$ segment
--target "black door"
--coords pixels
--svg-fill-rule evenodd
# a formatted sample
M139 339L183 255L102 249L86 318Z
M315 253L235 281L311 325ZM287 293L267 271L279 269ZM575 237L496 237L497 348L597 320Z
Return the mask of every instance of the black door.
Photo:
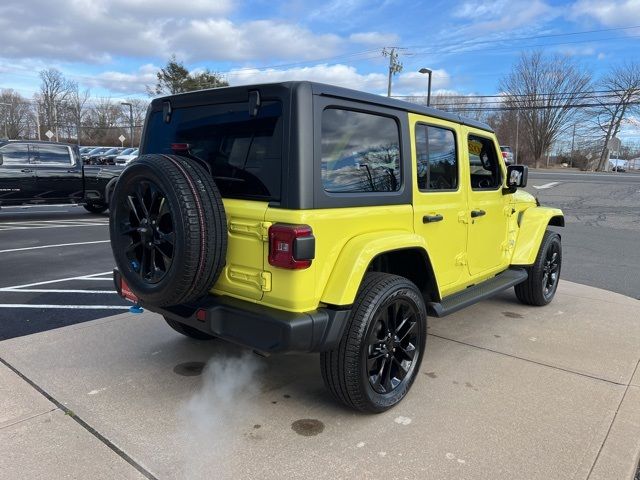
M64 145L41 143L43 144L31 144L33 160L37 178L37 198L50 203L54 201L82 200L83 196L82 166L76 159L72 147Z
M10 143L0 147L0 154L3 156L0 164L0 205L4 204L21 203L30 200L35 193L36 185L36 176L34 167L30 161L28 144L24 143Z

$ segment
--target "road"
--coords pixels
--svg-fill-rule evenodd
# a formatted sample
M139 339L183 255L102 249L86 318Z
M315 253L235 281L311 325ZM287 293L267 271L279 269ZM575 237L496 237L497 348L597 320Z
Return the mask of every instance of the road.
M537 196L542 204L561 208L565 214L566 228L556 229L562 236L564 255L562 277L572 281L613 291L636 298L640 298L640 175L625 173L590 173L532 170L529 174L527 191Z
M16 337L99 318L127 311L129 305L115 294L111 276L113 261L109 243L108 216L90 214L81 207L70 206L58 207L43 206L39 207L3 208L0 212L0 327L0 340Z

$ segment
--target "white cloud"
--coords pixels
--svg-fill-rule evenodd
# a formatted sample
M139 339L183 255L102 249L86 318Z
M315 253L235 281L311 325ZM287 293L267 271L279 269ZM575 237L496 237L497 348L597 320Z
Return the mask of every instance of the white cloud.
M233 71L228 74L228 80L231 85L244 85L258 83L278 82L292 80L305 80L331 84L363 91L380 94L386 93L387 85L387 75L383 73L359 73L354 67L340 64L334 65L321 64L309 67L300 67L288 69L280 69L257 70L246 69ZM425 95L427 88L427 76L416 72L407 72L394 76L392 94L397 95ZM449 85L450 77L445 70L436 70L433 75L432 90L444 88Z
M296 25L269 20L259 20L238 24L226 19L211 19L207 20L193 20L179 25L166 34L167 41L173 50L179 52L181 58L194 59L214 58L218 60L243 61L262 58L307 60L333 55L340 46L341 40L337 35L329 34L318 35L306 29Z
M44 58L83 63L108 63L112 58L121 56L139 58L166 58L175 51L184 61L239 61L285 59L305 60L335 55L343 47L344 39L335 34L318 34L294 23L272 20L264 20L237 22L224 17L232 10L231 0L191 0L177 5L171 0L33 0L26 1L11 0L0 5L0 56L6 58Z
M360 33L355 33L350 35L349 38L352 42L367 45L378 47L391 46L396 45L401 41L398 35L392 33L368 32L362 32Z
M102 88L109 91L125 94L133 94L145 92L145 87L154 85L157 79L156 74L160 68L152 64L145 64L135 71L131 73L112 71L106 71L92 77L83 77L81 81L83 85L90 87L95 87Z
M608 27L619 27L640 24L640 0L578 0L571 8L570 16L575 19L589 17Z
M537 28L559 12L542 0L494 0L488 1L472 0L464 2L461 6L456 8L453 14L455 17L471 21L471 23L455 31L456 36L461 33L470 34L503 33L522 28Z

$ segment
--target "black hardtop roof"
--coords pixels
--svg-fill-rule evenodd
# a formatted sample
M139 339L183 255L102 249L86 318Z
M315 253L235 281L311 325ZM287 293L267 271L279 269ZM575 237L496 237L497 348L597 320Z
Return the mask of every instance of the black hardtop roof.
M452 113L396 99L328 84L306 81L286 81L288 82L269 83L224 87L177 94L156 98L152 102L155 106L164 101L176 99L182 100L186 97L210 96L213 92L216 96L228 94L235 97L238 93L267 87L294 90L306 88L310 88L313 94L355 101L375 105L383 106L437 118L485 130L491 132L495 131L488 124Z

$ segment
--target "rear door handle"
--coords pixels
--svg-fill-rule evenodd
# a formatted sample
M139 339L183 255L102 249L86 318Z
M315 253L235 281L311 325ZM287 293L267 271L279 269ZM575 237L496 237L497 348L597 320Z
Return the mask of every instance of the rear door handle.
M472 218L476 218L482 216L483 216L487 213L483 210L472 210L470 215Z
M429 223L433 223L438 222L443 220L443 216L441 214L437 214L435 215L427 215L423 216L423 222L424 224Z
M22 169L21 172L24 173L32 173L35 171L31 169Z

